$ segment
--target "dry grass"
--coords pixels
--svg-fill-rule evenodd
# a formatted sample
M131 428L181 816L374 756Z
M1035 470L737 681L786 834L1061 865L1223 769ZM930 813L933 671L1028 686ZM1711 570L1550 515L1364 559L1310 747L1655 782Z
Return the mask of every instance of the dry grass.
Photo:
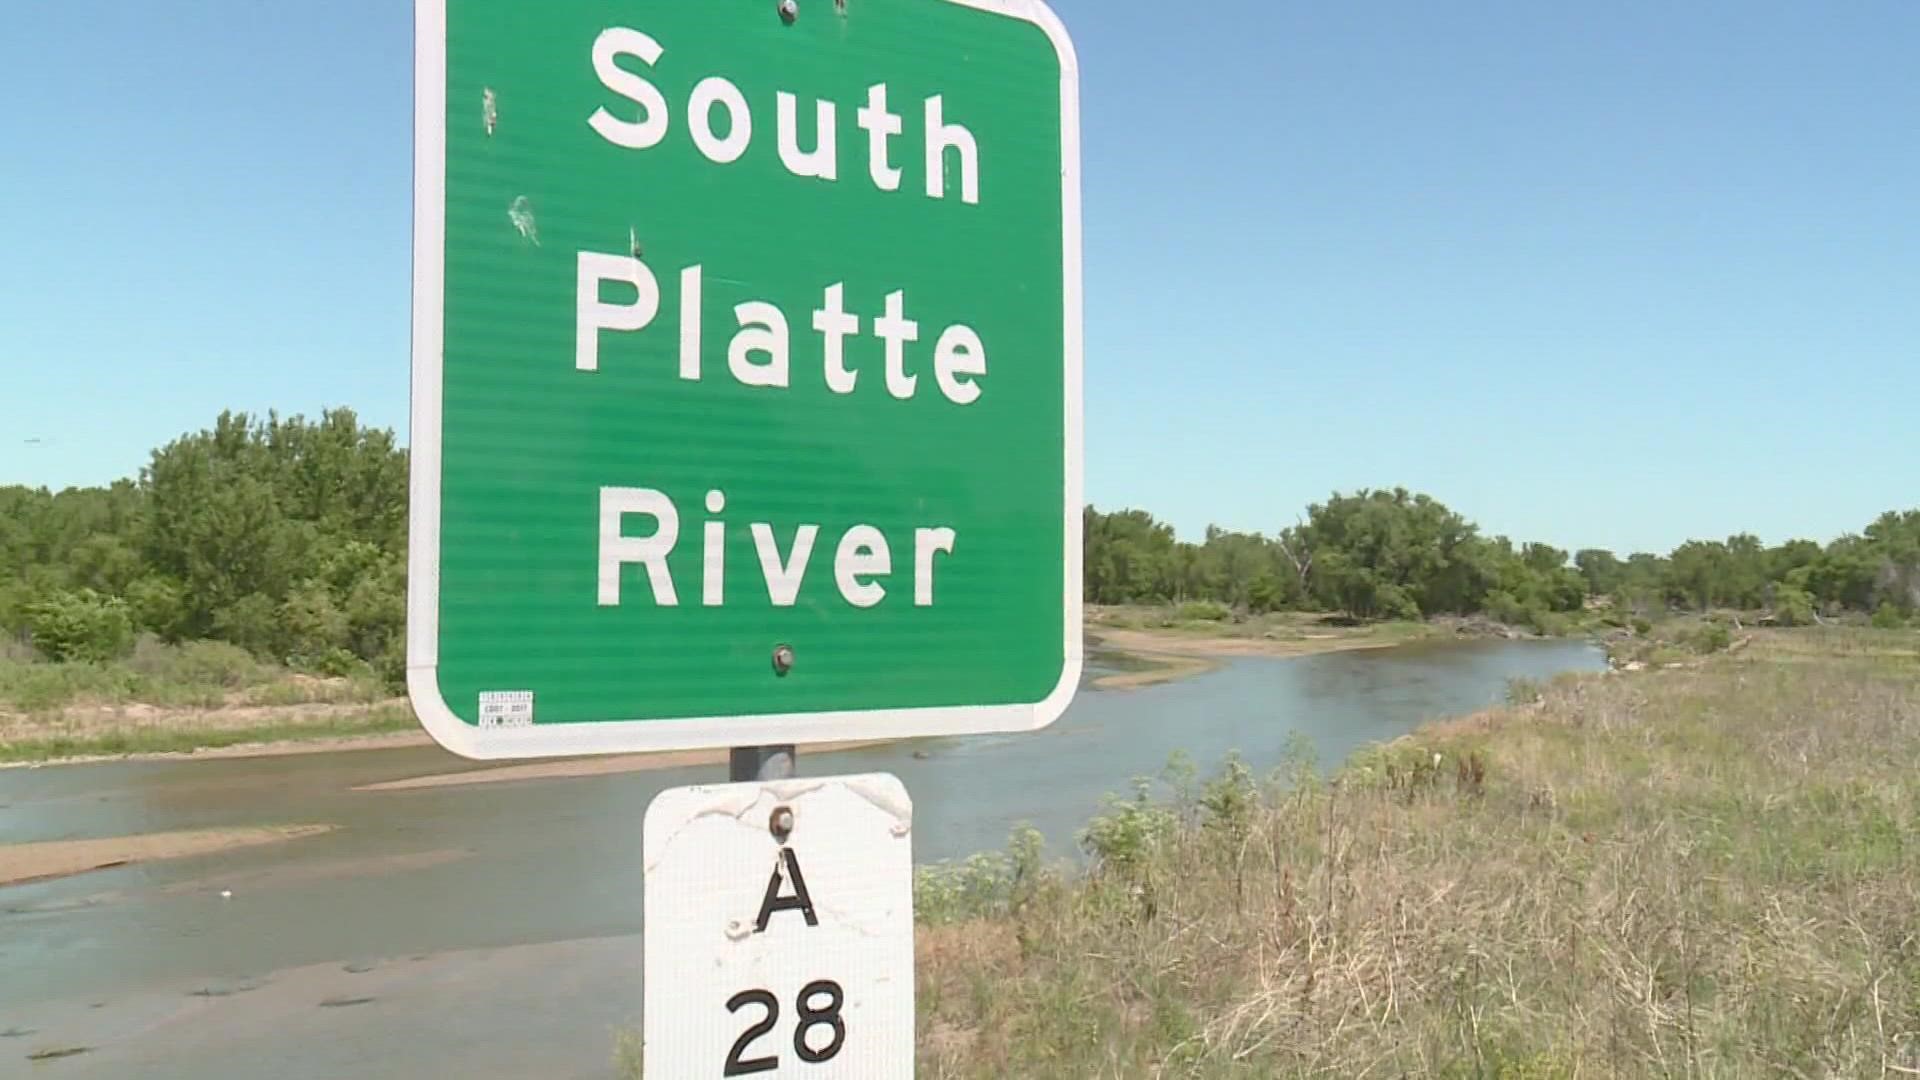
M1912 633L1827 630L1760 633L1751 647L1689 669L1555 681L1528 703L1366 753L1327 780L1303 770L1269 784L1229 776L1168 803L1120 803L1090 831L1095 867L1087 876L1042 871L1030 853L953 872L922 888L920 1076L927 1077L1819 1077L1920 1076L1920 642Z
M329 741L418 730L418 724L405 698L367 704L248 705L208 710L159 708L140 704L112 707L75 706L52 714L11 714L0 710L0 764L132 755L184 753L241 746Z

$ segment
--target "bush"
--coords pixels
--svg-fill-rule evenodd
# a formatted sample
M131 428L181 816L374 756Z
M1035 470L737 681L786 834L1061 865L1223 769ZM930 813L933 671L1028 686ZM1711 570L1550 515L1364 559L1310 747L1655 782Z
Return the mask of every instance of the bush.
M1524 624L1528 618L1528 610L1513 594L1503 590L1494 590L1487 595L1483 604L1483 610L1488 617L1503 624L1514 625Z
M1773 614L1776 624L1787 627L1807 626L1815 622L1815 609L1813 599L1805 590L1789 585L1776 586L1774 591Z
M133 621L124 602L116 598L102 596L89 588L74 592L60 592L26 606L27 627L36 648L50 660L101 663L124 655L133 647Z
M1642 617L1635 617L1632 621L1631 625L1636 635L1644 637L1652 633L1653 625L1648 619Z
M212 622L215 635L220 639L237 645L259 656L273 656L275 643L281 635L278 606L266 596L257 593L245 596L213 614Z
M1901 612L1890 603L1884 602L1875 611L1871 620L1873 627L1881 629L1896 629L1905 625L1905 620Z
M18 710L33 712L57 709L83 698L110 702L123 701L129 696L127 671L117 666L82 662L51 663L40 660L0 663L0 703Z
M1203 828L1225 839L1230 846L1239 846L1251 828L1253 814L1258 802L1258 793L1251 771L1237 754L1230 754L1218 775L1203 786L1198 799Z
M1726 625L1716 622L1704 625L1687 636L1686 642L1697 654L1706 655L1726 650L1731 646L1731 632Z
M1566 635L1572 627L1572 619L1566 615L1535 607L1526 612L1526 624L1543 637L1557 637Z
M272 672L244 649L226 642L200 641L173 647L143 640L129 664L134 671L156 683L226 690L240 689L266 680Z
M305 667L311 673L327 677L348 678L364 675L371 671L369 664L344 648L334 648L317 656L304 658Z
M1150 782L1138 779L1133 800L1123 800L1110 796L1107 801L1108 813L1095 817L1082 832L1079 839L1082 847L1101 870L1127 880L1136 878L1156 854L1172 841L1178 830L1179 816L1152 798Z
M1279 581L1271 574L1262 573L1253 579L1248 588L1248 606L1254 613L1266 613L1278 610L1284 605L1285 594Z
M1005 853L980 853L958 862L945 862L919 868L915 872L914 902L917 921L935 926L1010 915L1030 903L1040 889L1057 883L1057 877L1044 863L1044 839L1036 829L1024 825L1014 829Z
M1194 601L1179 605L1175 616L1181 621L1204 621L1219 622L1229 620L1232 616L1232 610L1224 604L1214 601Z
M147 576L131 582L126 593L137 628L158 635L162 640L173 641L179 640L183 628L186 608L181 589L177 582L158 576Z
M308 582L293 592L281 606L281 632L285 653L295 665L318 669L323 658L346 651L351 627L347 615L341 611L324 585L317 582Z

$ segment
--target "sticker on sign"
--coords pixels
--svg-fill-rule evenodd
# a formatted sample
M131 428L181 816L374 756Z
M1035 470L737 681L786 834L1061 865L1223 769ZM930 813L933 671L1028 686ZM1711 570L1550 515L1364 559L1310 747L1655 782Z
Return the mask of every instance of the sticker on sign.
M1081 675L1081 298L1077 63L1063 27L1039 0L900 0L866 5L811 5L784 19L773 4L529 4L516 0L418 0L408 688L423 723L447 748L472 757L514 757L1033 730L1060 716ZM532 694L539 711L488 711L498 687Z
M911 832L911 802L902 784L890 775L867 775L671 789L654 799L644 820L644 1071L648 1078L760 1076L775 1078L912 1077L915 1031Z

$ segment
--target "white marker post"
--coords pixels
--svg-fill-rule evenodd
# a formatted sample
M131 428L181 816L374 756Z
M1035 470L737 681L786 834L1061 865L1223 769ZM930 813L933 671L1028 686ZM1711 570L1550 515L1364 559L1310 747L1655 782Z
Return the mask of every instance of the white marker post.
M911 800L892 775L867 775L681 788L662 792L647 810L644 828L644 1071L653 1080L748 1076L773 1078L912 1077L915 1030Z

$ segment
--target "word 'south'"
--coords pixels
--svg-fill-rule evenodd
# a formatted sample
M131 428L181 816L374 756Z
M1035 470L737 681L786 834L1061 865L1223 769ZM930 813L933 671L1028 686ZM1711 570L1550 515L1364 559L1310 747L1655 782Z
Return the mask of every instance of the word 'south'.
M664 492L646 488L604 487L600 489L598 568L598 604L609 607L622 604L622 567L641 565L655 605L666 607L679 606L679 595L667 564L680 536L680 516L672 500ZM885 535L873 525L857 524L846 530L835 544L832 573L841 598L856 608L872 608L887 599L886 581L893 571L892 550ZM772 524L756 522L749 526L768 599L773 607L795 606L820 532L817 524L797 525L783 555ZM935 555L951 555L957 538L953 528L930 527L913 530L913 605L934 606ZM725 523L711 519L703 525L701 604L712 608L725 605ZM645 535L627 535L624 522L629 515L652 517L654 529ZM708 491L705 504L709 514L719 514L726 508L723 492Z
M626 58L653 68L667 52L656 38L631 27L610 27L594 41L590 60L601 85L626 100L615 111L601 105L587 118L588 125L611 145L645 151L660 144L668 136L673 111L662 92L642 75L619 62ZM749 150L754 134L754 114L747 98L735 83L723 76L708 76L696 83L684 106L684 119L693 144L708 161L722 166L736 163ZM923 100L924 192L929 199L946 200L950 172L956 172L961 203L980 204L980 150L971 130L946 119L944 97L936 94ZM839 179L838 104L823 99L814 101L814 147L809 150L800 147L799 100L794 94L782 90L775 94L777 139L780 161L793 176L832 182ZM856 123L867 135L868 175L874 187L883 192L899 192L904 170L893 162L891 140L904 132L903 117L889 109L887 83L870 85L865 105L855 110ZM714 124L715 111L726 114L722 125Z

